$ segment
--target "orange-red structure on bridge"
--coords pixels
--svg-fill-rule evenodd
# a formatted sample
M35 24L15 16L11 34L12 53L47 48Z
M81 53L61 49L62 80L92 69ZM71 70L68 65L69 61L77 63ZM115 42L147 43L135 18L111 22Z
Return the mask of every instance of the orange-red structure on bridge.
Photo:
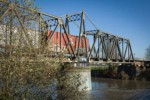
M55 32L50 42L53 47L54 51L60 51L60 46L62 48L66 48L67 46L67 49L68 53L72 53L71 50L71 48L69 46L69 42L65 33L62 33L62 34L59 32ZM79 48L80 52L85 53L87 48L88 50L90 48L89 39L87 38L81 37L80 40L80 45L79 43L78 45L79 40L79 36L75 36L75 35L68 34L68 35L71 45L72 46L74 51L77 52L78 46L79 45ZM49 30L48 33L48 37L49 39L53 31Z

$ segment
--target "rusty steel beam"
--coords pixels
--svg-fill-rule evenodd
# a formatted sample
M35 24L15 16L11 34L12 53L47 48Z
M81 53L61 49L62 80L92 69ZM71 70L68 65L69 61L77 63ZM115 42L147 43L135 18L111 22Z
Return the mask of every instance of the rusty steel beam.
M18 4L15 4L11 3L13 5L16 7L18 7L32 12L35 13L39 14L39 13L45 16L47 16L53 18L58 18L58 19L62 17L54 16L54 15L41 12L32 8L25 7ZM0 0L0 2L7 3L5 4L10 4L10 2L9 2L5 0Z

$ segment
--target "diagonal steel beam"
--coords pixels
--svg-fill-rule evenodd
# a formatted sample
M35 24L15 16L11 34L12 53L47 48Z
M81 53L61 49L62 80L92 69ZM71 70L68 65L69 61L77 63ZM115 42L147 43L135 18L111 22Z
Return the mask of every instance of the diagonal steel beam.
M100 58L100 48L102 43L100 39L100 36L98 36L98 45L97 54L99 60Z
M110 54L110 59L114 58L113 57L115 47L116 41L115 37L113 40L113 43L111 47Z
M62 37L65 43L65 49L68 50L69 54L71 54L71 50L70 52L69 47L70 43L67 43L67 42L64 36L66 36L64 35L66 34L62 35ZM63 50L62 48L61 50Z
M40 14L38 13L40 13L45 16L53 18L60 18L60 17L52 15L53 14L49 14L41 12L32 8L28 8L20 5L18 4L11 3L13 5L16 7L30 11L34 13ZM5 0L0 0L0 2L7 3L5 4L10 4L10 2L9 2Z
M50 42L52 38L57 29L59 25L59 23L58 23L55 28L50 35L50 36L47 41L49 44L49 40Z
M117 41L117 46L120 58L121 58L122 61L123 59L120 47L119 46L119 38Z
M10 8L11 8L13 7L9 4L7 9L6 10L0 17L0 22L1 22L4 16L9 12Z
M71 42L68 35L64 24L62 24L63 30L64 28L64 33L65 33L70 46L72 52L75 58L76 56L73 49L73 48L71 44Z
M96 47L94 45L94 51L96 58L97 56Z
M96 43L98 36L99 32L98 30L94 39L94 42L91 49L90 48L90 53L88 58L90 59L90 58L92 54L93 48L94 50L95 44Z
M128 43L127 42L124 54L124 59L125 59L128 47Z
M108 58L107 49L105 44L104 37L101 37L102 47L106 57L107 60Z
M25 30L25 26L24 26L22 21L19 15L18 16L19 12L16 10L15 6L13 10L15 14L18 19L19 22L23 30L23 32L29 44L30 48L32 48L33 51L33 44L32 44L26 29Z
M129 46L131 54L132 59L134 62L134 58L131 46L131 44L129 42Z

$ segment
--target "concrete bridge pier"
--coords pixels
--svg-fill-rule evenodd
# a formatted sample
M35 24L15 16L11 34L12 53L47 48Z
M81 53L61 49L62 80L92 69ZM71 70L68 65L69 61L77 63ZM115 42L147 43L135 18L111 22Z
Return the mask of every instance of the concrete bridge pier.
M67 75L68 79L68 82L72 77L79 76L78 78L72 78L74 79L70 81L73 81L71 83L79 84L78 90L81 91L88 91L92 90L91 77L91 69L90 68L86 66L85 68L85 65L82 63L67 63L67 66L71 67L69 71L68 69Z

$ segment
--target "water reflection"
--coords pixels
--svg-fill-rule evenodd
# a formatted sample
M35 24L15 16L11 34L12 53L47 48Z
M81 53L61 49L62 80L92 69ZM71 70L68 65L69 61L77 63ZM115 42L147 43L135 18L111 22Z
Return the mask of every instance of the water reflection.
M91 91L85 94L87 95L86 100L88 99L89 100L150 100L150 82L133 81L125 80L120 80L108 79L96 78L92 78L92 91Z

